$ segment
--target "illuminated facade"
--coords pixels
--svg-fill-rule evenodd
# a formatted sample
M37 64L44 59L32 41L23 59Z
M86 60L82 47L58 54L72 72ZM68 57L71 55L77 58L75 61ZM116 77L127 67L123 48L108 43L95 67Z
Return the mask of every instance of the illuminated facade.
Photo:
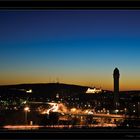
M95 93L101 93L103 91L100 89L92 88L94 89L88 88L86 92L87 93L91 94L90 93L92 94Z

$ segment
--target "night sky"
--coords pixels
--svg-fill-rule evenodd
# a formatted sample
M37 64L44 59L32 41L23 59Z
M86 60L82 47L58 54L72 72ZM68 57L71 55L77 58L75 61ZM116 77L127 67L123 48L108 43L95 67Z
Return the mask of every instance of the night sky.
M116 66L120 71L120 90L136 90L140 89L140 10L43 10L39 11L27 10L15 10L11 11L1 10L0 13L0 85L27 83L46 83L59 81L60 83L75 84L80 85L101 87L103 89L113 90L113 71Z

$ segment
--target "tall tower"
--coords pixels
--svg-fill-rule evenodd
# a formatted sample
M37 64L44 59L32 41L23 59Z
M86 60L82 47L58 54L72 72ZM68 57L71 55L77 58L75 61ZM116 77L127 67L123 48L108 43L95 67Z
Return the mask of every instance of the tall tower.
M117 108L119 101L119 78L120 76L118 68L115 68L113 73L114 83L114 105L116 109L117 109Z

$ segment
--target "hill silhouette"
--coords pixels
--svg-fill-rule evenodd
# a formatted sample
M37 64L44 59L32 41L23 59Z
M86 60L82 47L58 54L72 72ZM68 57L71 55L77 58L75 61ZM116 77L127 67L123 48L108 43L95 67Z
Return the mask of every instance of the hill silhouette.
M85 93L88 87L86 86L73 85L69 84L59 83L48 83L44 84L40 83L42 84L34 83L36 84L26 84L10 85L0 86L0 95L16 95L14 96L22 95L24 94L25 96L25 93L29 95L29 94L35 96L43 96L41 97L45 96L49 97L51 96L53 97L57 95L55 94L58 94L64 96L73 96L83 93ZM27 90L29 90L32 89L32 93L26 93Z

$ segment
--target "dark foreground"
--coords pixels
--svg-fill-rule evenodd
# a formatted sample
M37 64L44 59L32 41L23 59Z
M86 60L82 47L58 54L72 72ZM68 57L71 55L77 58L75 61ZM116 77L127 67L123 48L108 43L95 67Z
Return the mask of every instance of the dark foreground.
M140 129L131 129L113 128L94 128L89 129L85 128L80 129L76 128L68 129L54 129L48 128L50 129L46 129L40 128L42 129L28 130L13 130L1 129L0 132L0 138L5 139L19 139L17 140L24 139L61 139L82 139L140 139Z

